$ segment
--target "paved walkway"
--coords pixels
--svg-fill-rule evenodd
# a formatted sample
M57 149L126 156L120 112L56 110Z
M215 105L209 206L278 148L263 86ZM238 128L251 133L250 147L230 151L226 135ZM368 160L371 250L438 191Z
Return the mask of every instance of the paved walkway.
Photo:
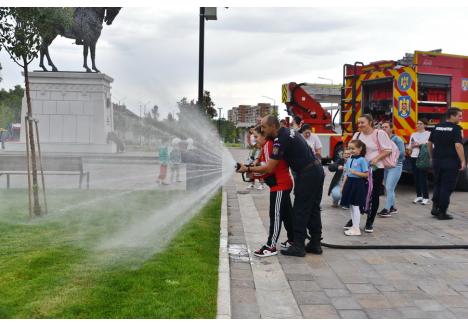
M230 266L231 318L468 318L468 250L341 250L324 248L324 253L320 256L309 254L304 258L288 257L280 255L266 258L257 258L251 253L266 241L268 222L268 190L261 191L253 190L246 194L237 193L246 187L238 174L224 187L227 194L228 246ZM451 209L456 219L450 221L439 221L430 217L430 208L410 203L414 196L411 186L398 186L397 201L400 214L391 218L377 218L374 227L376 232L358 237L344 237L342 226L347 221L349 212L331 207L331 199L324 194L322 215L324 242L336 244L468 244L468 193L454 193ZM243 161L247 154L244 150L231 150L238 161ZM324 187L326 192L331 176L328 172ZM285 234L284 228L280 237L283 242Z

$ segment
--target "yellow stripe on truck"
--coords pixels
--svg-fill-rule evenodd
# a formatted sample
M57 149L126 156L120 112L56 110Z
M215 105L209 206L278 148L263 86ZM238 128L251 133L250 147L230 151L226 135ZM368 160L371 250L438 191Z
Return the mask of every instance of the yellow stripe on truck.
M451 106L454 107L456 107L463 110L468 110L468 102L451 102Z
M282 87L282 103L284 103L288 102L288 84L283 84Z

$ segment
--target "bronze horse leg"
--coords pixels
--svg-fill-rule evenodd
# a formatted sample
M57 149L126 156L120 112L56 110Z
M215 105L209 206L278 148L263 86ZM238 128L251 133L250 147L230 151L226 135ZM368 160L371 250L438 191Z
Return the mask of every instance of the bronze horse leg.
M55 39L56 35L53 37L43 41L40 47L40 65L39 65L43 70L44 71L48 71L43 62L44 56L45 55L47 59L48 63L48 65L52 67L52 71L58 71L56 67L53 63L50 57L48 49L53 40Z
M87 65L88 48L89 46L87 42L85 40L83 43L83 59L84 61L83 66L86 70L86 72L92 72L91 70Z
M92 63L92 69L96 72L100 72L97 68L95 64L95 56L96 42L98 41L96 41L90 44L91 59Z

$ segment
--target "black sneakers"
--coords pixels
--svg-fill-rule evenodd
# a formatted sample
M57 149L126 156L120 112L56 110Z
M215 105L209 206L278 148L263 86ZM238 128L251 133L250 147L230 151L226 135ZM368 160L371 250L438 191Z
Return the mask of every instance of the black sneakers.
M390 211L384 208L385 209L383 209L377 214L381 217L391 217L391 215Z
M282 255L291 256L303 257L307 254L306 253L304 249L305 248L301 248L293 244L294 245L292 245L286 249L281 250Z
M390 214L394 215L392 214L397 214L399 213L398 209L393 206L390 208Z
M349 220L348 221L343 228L346 230L352 227L353 225L352 226L352 221L351 219Z
M286 249L292 245L293 243L292 241L288 240L284 242L282 242L281 241L280 246L285 249Z
M372 233L374 232L373 225L369 223L366 223L366 225L364 231L367 233Z
M275 255L277 255L277 251L275 247L272 247L265 245L261 248L259 249L254 252L254 255L258 257L267 257Z

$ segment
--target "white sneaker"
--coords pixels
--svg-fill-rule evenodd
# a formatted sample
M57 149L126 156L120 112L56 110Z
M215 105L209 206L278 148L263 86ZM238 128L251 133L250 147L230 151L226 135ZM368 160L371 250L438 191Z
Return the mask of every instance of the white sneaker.
M429 203L429 199L428 198L424 198L421 203L423 205L427 205Z
M361 232L359 228L358 228L353 227L349 229L344 231L344 234L348 236L360 236L361 234Z
M254 185L252 182L250 185L245 188L247 189L254 189Z
M256 189L259 190L263 190L266 188L261 184L257 186Z
M416 197L413 201L414 204L421 203L423 200L423 198L421 197Z

